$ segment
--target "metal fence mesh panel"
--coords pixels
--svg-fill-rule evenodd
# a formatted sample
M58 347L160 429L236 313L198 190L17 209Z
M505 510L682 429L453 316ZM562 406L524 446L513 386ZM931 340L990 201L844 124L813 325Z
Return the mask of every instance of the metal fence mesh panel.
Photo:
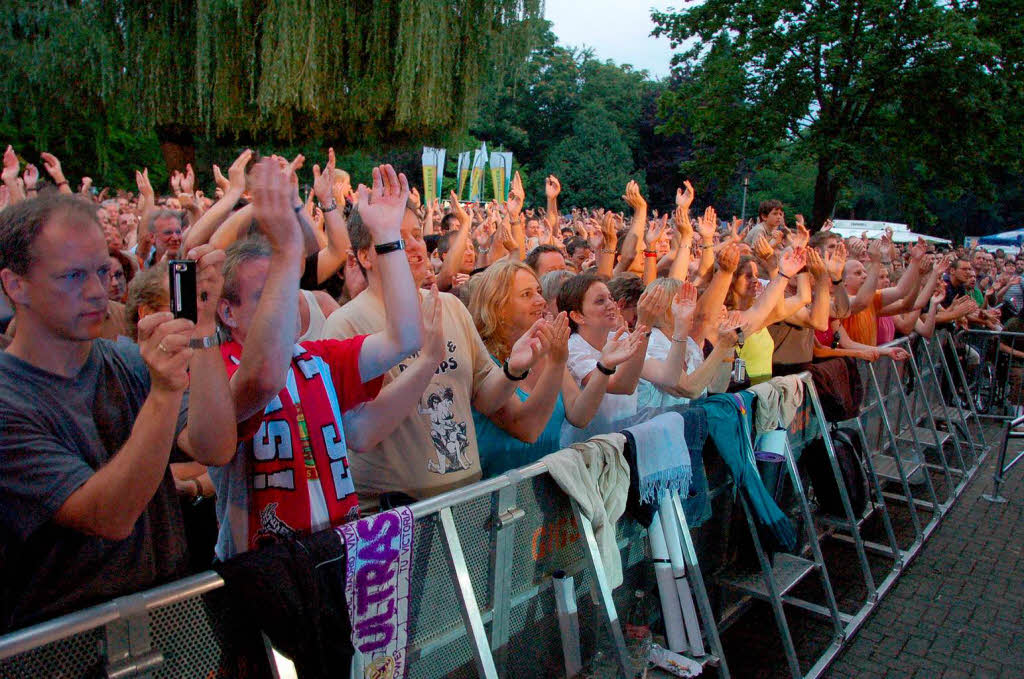
M215 590L200 597L195 597L149 611L151 635L153 647L163 653L164 663L153 673L157 679L176 679L180 677L195 677L222 676L222 672L235 666L226 627L226 605L222 590Z
M37 679L41 677L61 679L102 676L105 659L103 655L104 643L104 631L102 627L75 635L4 660L0 660L0 677L7 679Z

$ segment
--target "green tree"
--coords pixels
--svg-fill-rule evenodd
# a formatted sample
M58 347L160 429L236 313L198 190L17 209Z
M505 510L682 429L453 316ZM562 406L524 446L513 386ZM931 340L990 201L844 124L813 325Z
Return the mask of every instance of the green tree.
M1010 81L1020 69L1008 65L1015 53L995 38L979 17L980 2L944 3L937 0L871 0L801 3L778 0L709 0L679 12L653 12L657 34L665 34L676 44L692 44L675 58L681 84L661 98L666 131L691 130L701 151L687 169L729 185L743 172L760 170L751 160L769 158L784 146L792 149L786 156L804 159L814 165L813 223L819 224L833 211L844 187L856 180L887 181L906 193L903 209L910 215L927 222L927 190L953 196L966 191L989 191L985 170L1020 142L1019 130L1008 129L1006 105L1019 102ZM1000 0L1003 20L1010 20L1009 0Z
M211 139L243 143L297 143L318 138L351 150L385 142L396 147L464 132L476 108L481 84L523 59L531 46L530 23L540 15L540 0L486 0L455 6L444 0L413 0L310 3L291 0L112 0L108 2L45 1L7 4L0 16L0 51L5 63L0 89L5 105L0 118L4 130L15 130L19 148L42 146L75 162L101 167L118 131L136 133L148 139L155 133L175 167L192 158L193 145Z
M599 207L621 209L625 208L621 196L627 181L636 178L632 155L619 130L608 111L600 104L592 102L579 110L573 122L572 133L550 149L545 167L545 175L553 174L560 178L562 193L559 200L560 206Z

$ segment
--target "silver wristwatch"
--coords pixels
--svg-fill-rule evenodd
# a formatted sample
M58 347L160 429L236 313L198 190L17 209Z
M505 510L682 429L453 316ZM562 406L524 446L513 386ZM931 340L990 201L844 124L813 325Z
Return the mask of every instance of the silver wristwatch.
M219 346L221 342L219 335L215 332L214 334L202 337L203 338L192 338L189 342L189 347L193 349L207 349Z

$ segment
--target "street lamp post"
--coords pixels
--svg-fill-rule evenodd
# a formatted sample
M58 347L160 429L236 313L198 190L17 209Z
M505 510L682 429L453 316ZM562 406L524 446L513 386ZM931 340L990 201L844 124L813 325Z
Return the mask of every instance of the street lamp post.
M747 194L749 182L749 176L744 176L743 183L743 195L741 211L741 221L745 223L745 213L747 198Z

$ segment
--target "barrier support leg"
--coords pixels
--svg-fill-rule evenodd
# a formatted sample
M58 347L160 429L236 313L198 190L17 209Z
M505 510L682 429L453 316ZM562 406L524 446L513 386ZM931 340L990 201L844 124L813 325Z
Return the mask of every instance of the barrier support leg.
M478 674L486 679L497 679L497 672L489 645L480 611L478 606L451 508L446 507L438 513L446 548L445 552L451 575L460 603L461 612L473 647Z
M981 455L977 455L976 458L980 464L980 458L988 448L983 429L977 411L976 405L973 398L968 399L969 407L969 412L975 424L978 434L978 443L982 451ZM961 364L956 362L956 370L965 393L969 393L967 380ZM947 341L952 342L952 337L947 334Z
M511 583L507 573L512 572L515 529L515 523L525 515L524 511L516 506L517 496L517 485L515 481L492 495L492 542L494 549L491 556L492 592L492 614L490 646L499 678L506 676L510 618L511 612L510 594Z
M695 599L702 621L704 632L712 651L717 658L718 664L718 674L721 679L729 679L730 675L722 646L714 613L712 609L703 577L701 572L692 538L678 492L673 491L671 497L672 507L681 530L681 545L687 573L695 591Z
M570 498L573 514L580 532L584 539L586 557L592 571L594 583L599 599L599 608L602 612L613 640L620 667L626 677L631 677L633 673L633 667L628 653L612 596L612 590L608 582L591 524L582 513L576 501Z
M812 380L809 375L803 378L805 395L805 400L809 398L812 404L812 408L822 436L838 490L844 513L848 522L855 549L861 568L867 592L867 601L874 601L877 597L876 587L860 533L859 526L859 517L855 515L836 455L831 435ZM788 455L793 454L787 440ZM812 520L809 525L814 525Z

